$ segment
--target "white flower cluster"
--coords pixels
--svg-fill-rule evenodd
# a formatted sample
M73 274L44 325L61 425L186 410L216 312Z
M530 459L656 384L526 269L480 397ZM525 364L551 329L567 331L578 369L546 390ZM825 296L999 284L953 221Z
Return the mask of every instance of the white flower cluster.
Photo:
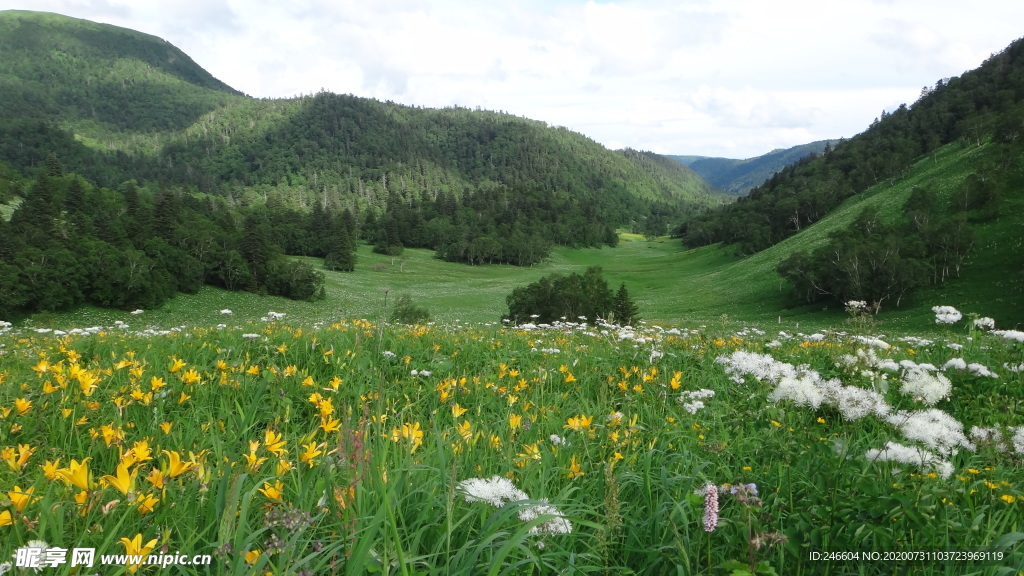
M903 381L900 391L904 394L931 406L944 399L948 398L951 392L952 386L948 378L941 374L934 374L926 369L914 368L903 373Z
M935 322L939 324L952 324L957 322L962 318L962 314L956 308L949 306L934 306L932 309L936 316Z
M1018 342L1024 342L1024 332L1015 330L994 330L990 333L1010 340L1014 340Z
M943 478L947 478L953 473L953 466L947 461L941 459L932 453L917 447L906 446L892 441L886 443L885 448L881 450L875 449L868 450L864 457L871 461L889 461L916 466L923 469L934 471Z
M853 366L862 365L871 368L875 368L893 371L899 371L900 365L890 358L880 358L873 347L868 349L857 349L856 356L852 355L843 355L841 358L842 363L848 366Z
M463 493L467 502L485 502L495 507L500 508L509 503L519 502L530 500L529 496L524 492L516 487L509 479L496 475L489 479L471 478L458 483L457 489ZM572 524L557 508L549 504L546 499L541 499L538 504L525 506L519 510L518 515L519 519L524 522L531 522L542 516L551 516L546 521L531 528L529 534L536 534L546 533L555 534L566 534L572 532Z
M993 330L995 327L995 319L988 317L982 317L980 318L976 318L973 323L974 327L980 330Z
M233 314L233 311L229 309L223 309L219 311L219 314L224 315L229 315Z
M869 307L866 301L858 300L851 300L845 303L845 309L848 313L858 315L865 314L869 312Z
M817 372L804 365L796 367L776 360L769 355L737 351L730 355L717 357L716 362L724 365L727 373L732 375L733 381L742 382L744 375L751 375L762 381L768 381L776 386L769 398L775 402L789 400L800 406L808 406L816 410L823 404L834 404L847 419L854 420L872 413L882 418L891 412L891 408L880 395L873 391L851 386L845 386L837 379L826 380Z
M898 429L908 439L917 441L944 456L955 454L959 446L971 451L975 451L975 445L968 440L963 431L963 425L950 415L940 410L932 408L927 410L909 412L905 411L899 411L889 416L886 420Z
M952 358L943 365L942 370L945 371L949 369L966 370L979 377L999 378L997 374L992 372L988 367L979 363L968 363L961 358Z
M863 336L855 336L854 338L858 341L862 343L870 346L879 348L885 350L889 349L891 346L887 343L879 338L875 337Z
M715 395L714 391L707 389L701 389L693 391L684 391L677 400L683 404L683 409L691 414L695 414L706 406L703 400L711 398Z
M556 434L552 434L549 436L549 440L553 446L571 446L570 442L566 439Z
M266 316L261 317L261 321L265 322L269 322L276 321L282 319L286 316L286 313L281 313L273 311L268 311Z
M1016 428L1007 429L1005 434L1000 429L993 427L980 427L976 426L971 429L970 438L979 444L988 444L992 445L1000 452L1012 452L1020 455L1024 455L1024 426ZM1009 441L1004 440L1009 436Z

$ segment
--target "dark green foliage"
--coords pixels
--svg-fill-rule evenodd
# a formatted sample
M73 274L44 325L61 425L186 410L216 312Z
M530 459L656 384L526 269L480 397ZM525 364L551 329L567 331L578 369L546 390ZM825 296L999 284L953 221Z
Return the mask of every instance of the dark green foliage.
M829 243L810 253L795 252L778 266L778 273L791 282L798 297L812 302L824 296L842 304L850 300L863 300L872 305L876 313L885 305L892 304L898 307L902 299L921 286L941 283L951 276L959 276L960 268L974 243L974 233L967 224L967 214L954 204L952 213L939 210L934 193L917 187L911 194L904 209L905 219L894 222L884 222L877 210L864 210L851 227L834 232Z
M179 292L196 293L205 282L236 290L256 290L296 299L314 299L323 296L323 275L305 263L280 257L281 250L271 240L277 236L263 211L247 210L241 216L241 228L224 207L163 189L155 194L127 181L118 191L94 187L77 176L53 177L45 172L25 187L25 197L7 223L0 218L0 314L4 317L31 312L63 310L84 303L127 309L156 307Z
M619 290L622 300L613 295L599 267L589 267L583 275L575 273L569 275L553 274L542 278L538 281L523 287L516 288L506 299L509 311L504 318L516 322L531 322L550 323L558 320L594 322L599 319L607 319L617 310L635 320L636 311L623 285Z
M629 295L624 283L622 283L617 291L612 304L612 310L611 320L618 325L625 326L631 325L639 321L638 308Z
M413 325L414 324L424 324L429 321L430 315L429 310L423 307L417 306L409 295L403 294L397 300L389 317L389 322Z
M297 300L317 300L325 298L325 292L323 286L324 278L323 273L315 269L304 261L278 257L268 262L265 277L267 293Z

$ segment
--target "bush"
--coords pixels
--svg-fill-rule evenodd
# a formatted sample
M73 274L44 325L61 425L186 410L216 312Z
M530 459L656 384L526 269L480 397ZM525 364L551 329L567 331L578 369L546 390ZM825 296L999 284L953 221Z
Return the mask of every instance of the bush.
M591 322L599 318L608 318L614 314L616 321L622 324L627 324L636 319L636 307L629 298L624 285L620 287L619 295L614 296L602 274L601 267L590 267L582 276L575 273L570 275L552 274L524 287L516 288L506 299L509 309L505 319L517 322L535 318L539 322L548 323L561 319L575 321L581 317Z
M389 317L389 321L394 323L409 324L423 324L429 321L430 317L429 310L415 305L410 296L406 295L402 295L398 299L392 312Z

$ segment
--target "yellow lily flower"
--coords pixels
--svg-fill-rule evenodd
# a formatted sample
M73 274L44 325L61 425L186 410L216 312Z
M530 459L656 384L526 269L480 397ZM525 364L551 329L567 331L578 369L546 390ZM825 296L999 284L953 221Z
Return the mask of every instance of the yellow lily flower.
M108 486L115 488L123 494L127 496L129 493L134 491L135 478L137 473L137 469L129 474L128 467L123 462L118 465L115 475L106 475L102 477L102 481Z
M149 555L155 548L158 542L158 539L152 539L143 546L141 533L140 533L130 540L123 537L119 540L125 547L125 554L130 557L134 556L136 559L144 561L136 564L127 564L130 572L134 573L142 566L145 561L145 557Z
M87 491L91 489L91 483L89 477L89 471L87 463L91 458L86 458L80 463L73 458L68 468L57 470L56 474L60 479L81 489Z

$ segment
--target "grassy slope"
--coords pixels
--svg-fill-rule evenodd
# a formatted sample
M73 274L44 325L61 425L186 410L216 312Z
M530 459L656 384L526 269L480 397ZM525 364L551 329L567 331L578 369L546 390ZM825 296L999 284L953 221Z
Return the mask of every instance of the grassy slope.
M591 265L602 265L613 288L624 281L640 307L644 319L672 324L698 324L718 321L723 313L740 320L774 324L780 315L785 329L793 328L798 321L806 328L841 324L845 317L841 309L820 305L794 307L787 297L788 287L775 273L776 264L795 250L808 250L826 241L828 232L850 223L864 207L874 205L895 216L915 185L931 187L945 197L957 189L985 148L949 146L918 163L907 179L890 186L887 182L847 202L826 219L774 247L744 259L733 258L727 248L716 246L686 251L675 241L646 242L638 236L624 235L618 248L575 250L557 247L550 259L537 267L487 266L474 267L435 260L429 250L405 250L406 264L361 248L356 273L326 272L328 299L314 304L206 288L197 296L182 295L160 309L135 318L120 311L85 309L67 314L36 317L36 325L73 326L108 324L120 318L136 326L149 325L168 326L219 321L232 325L259 317L272 308L311 321L346 316L378 318L384 303L384 286L390 289L389 300L407 293L419 304L428 307L437 320L496 321L505 310L504 298L512 289L551 273L581 271ZM1001 328L1021 323L1021 253L1024 194L1004 199L1001 219L979 226L979 242L961 277L940 288L928 288L898 309L883 310L884 329L905 331L933 327L931 305L949 305L996 318ZM235 315L220 317L215 312L226 307L235 311Z

